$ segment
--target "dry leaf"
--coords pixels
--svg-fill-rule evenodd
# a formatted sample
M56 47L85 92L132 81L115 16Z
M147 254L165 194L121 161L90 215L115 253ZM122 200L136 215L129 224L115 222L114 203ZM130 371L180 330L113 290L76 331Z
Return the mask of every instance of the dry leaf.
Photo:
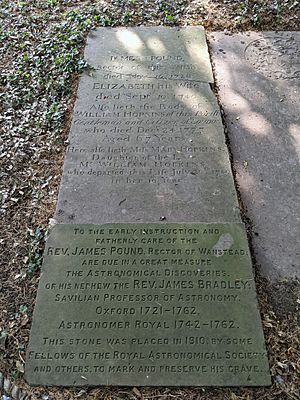
M280 362L277 362L277 364L280 368L285 369L289 367L285 364Z
M25 326L28 322L29 318L27 314L24 314L24 315L21 321L21 326Z
M21 363L18 359L16 362L16 367L19 372L24 373L24 367L23 363Z
M139 398L143 397L142 396L142 395L139 390L135 387L134 386L133 390L132 390L135 395Z

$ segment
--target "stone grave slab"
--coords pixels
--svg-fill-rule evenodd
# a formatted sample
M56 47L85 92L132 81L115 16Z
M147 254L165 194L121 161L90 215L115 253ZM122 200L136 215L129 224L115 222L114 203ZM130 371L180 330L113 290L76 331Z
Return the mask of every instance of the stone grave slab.
M211 34L209 38L219 91L220 100L224 108L236 176L242 199L253 226L254 233L253 242L257 260L264 275L273 281L289 278L300 278L300 256L299 245L300 223L300 135L299 103L300 93L300 32L274 32L233 34L229 36L219 32Z
M72 122L55 219L60 223L150 222L156 222L163 218L170 222L240 222L238 206L218 103L210 87L213 77L203 28L197 27L179 28L149 27L116 29L100 28L90 34L85 52L85 56L91 68L81 78Z
M47 241L43 265L27 355L26 380L33 385L83 386L88 385L163 386L257 386L270 384L268 364L256 298L254 282L246 234L243 224L164 224L151 224L56 225Z

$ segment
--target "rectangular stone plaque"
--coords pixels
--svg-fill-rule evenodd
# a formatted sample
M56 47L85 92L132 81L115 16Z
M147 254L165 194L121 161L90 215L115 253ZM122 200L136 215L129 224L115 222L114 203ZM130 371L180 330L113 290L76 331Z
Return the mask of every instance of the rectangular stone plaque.
M281 280L300 279L299 237L300 233L300 128L299 108L300 90L300 32L252 32L236 33L229 36L221 32L213 32L210 38L210 42L219 91L219 96L225 112L237 182L242 200L255 232L253 242L257 262L266 278L273 281Z
M148 222L158 222L163 216L170 222L240 222L238 206L218 103L210 86L213 79L204 31L202 27L174 28L157 27L147 28L136 28L98 29L90 35L84 55L92 69L81 76L65 160L56 214L57 222L64 223Z
M56 225L47 242L27 356L26 379L31 385L43 385L80 386L84 385L173 386L257 386L270 384L268 364L256 298L254 281L245 230L242 224L164 224L151 224Z

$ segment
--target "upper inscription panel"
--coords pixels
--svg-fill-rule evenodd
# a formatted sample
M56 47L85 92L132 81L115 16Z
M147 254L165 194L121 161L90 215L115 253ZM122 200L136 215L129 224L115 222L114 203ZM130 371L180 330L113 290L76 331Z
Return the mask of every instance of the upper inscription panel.
M144 222L157 222L163 217L172 222L223 222L240 221L238 207L218 104L209 84L213 80L203 28L187 28L179 29L156 27L129 29L99 29L90 36L85 55L92 69L81 77L73 118L56 215L57 221L65 223Z
M206 42L205 31L203 27L170 28L162 27L139 27L137 28L118 28L114 29L102 28L92 31L89 37L85 54L88 62L95 69L105 73L107 77L117 77L124 80L128 78L143 79L152 78L165 81L172 80L190 80L208 83L214 82L210 60Z
M66 225L60 224L55 227L47 243L42 274L39 287L26 363L26 378L30 384L76 386L86 385L173 386L257 386L270 384L268 363L255 293L255 287L245 229L242 224L142 224Z

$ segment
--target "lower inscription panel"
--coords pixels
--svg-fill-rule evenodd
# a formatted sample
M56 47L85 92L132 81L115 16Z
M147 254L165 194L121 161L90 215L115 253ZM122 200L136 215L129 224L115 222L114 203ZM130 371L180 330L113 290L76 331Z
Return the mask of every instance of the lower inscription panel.
M34 385L80 386L87 385L163 386L257 386L270 384L269 367L257 304L254 281L245 230L242 224L164 224L153 224L57 225L52 231L46 245L42 275L40 281L26 364L26 380Z

